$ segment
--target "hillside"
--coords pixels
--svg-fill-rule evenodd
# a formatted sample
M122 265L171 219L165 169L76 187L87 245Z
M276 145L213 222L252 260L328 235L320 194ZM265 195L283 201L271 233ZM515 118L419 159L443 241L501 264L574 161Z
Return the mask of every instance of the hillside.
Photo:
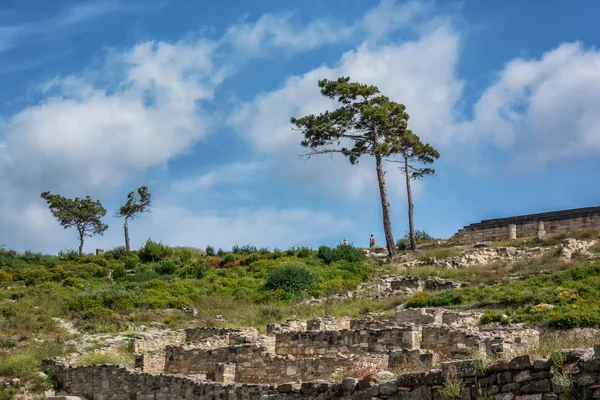
M600 310L597 306L600 290L600 249L596 242L597 232L587 231L574 234L581 240L566 240L563 236L540 241L523 239L479 246L449 247L428 242L415 254L407 252L392 262L342 244L336 248L320 247L317 251L304 248L270 251L249 246L235 247L229 252L170 247L150 241L141 249L130 253L118 248L97 256L66 253L56 256L0 250L0 381L0 399L7 399L18 393L40 393L52 387L52 381L41 372L41 360L62 355L77 363L116 362L133 365L133 353L125 343L140 333L162 335L165 330L192 327L254 327L264 332L265 325L289 320L331 316L342 317L391 316L397 308L444 307L462 311L482 311L481 323L520 324L547 332L534 352L549 354L558 347L577 347L599 341L598 331L590 331L584 336L561 334L555 329L600 328Z

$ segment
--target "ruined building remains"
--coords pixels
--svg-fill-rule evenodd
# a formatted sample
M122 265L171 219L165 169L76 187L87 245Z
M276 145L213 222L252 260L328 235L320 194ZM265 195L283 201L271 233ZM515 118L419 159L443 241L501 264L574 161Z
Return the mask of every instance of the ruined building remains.
M460 244L468 244L485 241L496 241L512 239L519 237L535 237L542 238L547 234L558 234L571 232L577 230L595 228L600 227L600 207L590 207L584 208L558 211L536 214L486 220L465 226L449 239L451 243Z

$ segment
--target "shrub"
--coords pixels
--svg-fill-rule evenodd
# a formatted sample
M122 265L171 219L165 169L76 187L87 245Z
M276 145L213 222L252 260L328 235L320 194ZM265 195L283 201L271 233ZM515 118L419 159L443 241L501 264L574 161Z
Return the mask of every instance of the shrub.
M343 260L350 262L360 262L365 260L366 256L364 252L351 246L342 244L333 249L327 246L320 246L317 255L325 264L329 264L336 261Z
M28 353L22 353L11 356L6 360L5 364L0 370L0 375L5 375L9 376L22 378L30 373L38 367L38 363L36 359L32 354Z
M171 275L175 272L177 268L177 264L175 261L171 260L164 260L154 267L154 269L158 274L163 275Z
M209 245L205 247L205 252L207 256L215 256L215 251L214 247L213 247Z
M151 239L148 239L144 247L139 250L138 255L142 262L155 262L163 260L169 257L173 254L173 250L169 246L162 244L162 242L157 243L152 241Z
M227 253L229 254L225 254L222 261L222 264L233 263L236 261L234 256L235 255Z
M13 279L13 275L5 271L1 271L0 269L0 282L5 282L14 280Z
M493 322L497 322L502 324L504 325L509 323L510 321L508 317L502 313L501 312L493 311L488 311L484 313L480 319L480 323L485 325Z
M282 290L289 293L299 293L310 288L314 281L313 275L306 269L304 264L297 262L289 262L281 264L268 275L264 288L264 290L271 291Z
M246 260L246 265L250 265L250 264L258 261L259 259L258 255L255 253L253 253L249 255Z
M113 270L112 274L113 278L113 279L117 280L126 276L126 271L123 265L117 265Z
M254 246L249 244L247 245L242 246L234 245L232 248L232 253L235 254L249 254L253 253L257 251L257 248Z
M126 258L129 254L125 246L118 246L104 253L104 257L107 259L121 260Z
M216 254L217 256L221 257L225 255L225 251L223 249L219 248Z
M181 263L187 264L192 261L193 257L193 253L190 249L184 248L182 248L179 252L179 259L183 262Z
M297 252L297 254L296 254L298 258L308 258L312 254L312 250L310 248L306 247L301 247Z

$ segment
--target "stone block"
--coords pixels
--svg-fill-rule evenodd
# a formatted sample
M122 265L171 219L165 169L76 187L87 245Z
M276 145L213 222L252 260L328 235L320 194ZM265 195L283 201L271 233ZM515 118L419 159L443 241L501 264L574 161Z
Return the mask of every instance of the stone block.
M423 372L415 372L413 373L408 373L402 374L398 376L397 381L398 386L409 387L413 387L423 385L425 382L425 378L426 374Z
M543 380L535 381L528 383L521 388L521 392L525 394L540 392L549 392L551 389L551 384L550 380L546 379Z
M536 371L549 371L552 364L552 361L549 359L540 359L534 361L533 368Z
M463 360L447 362L442 362L440 365L445 376L449 373L456 373L460 377L475 377L477 374L476 364L477 360L473 359Z
M533 367L534 360L532 356L530 355L524 355L513 358L508 365L511 370L519 370L528 369Z
M594 358L598 360L600 360L600 344L595 344L594 347Z

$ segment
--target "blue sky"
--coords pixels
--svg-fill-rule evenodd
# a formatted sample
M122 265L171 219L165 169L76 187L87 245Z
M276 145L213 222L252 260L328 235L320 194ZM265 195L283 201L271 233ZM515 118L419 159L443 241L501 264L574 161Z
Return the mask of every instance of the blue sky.
M574 3L541 1L391 1L342 0L291 2L194 1L176 0L127 1L123 0L78 1L0 0L0 243L9 248L54 252L77 246L76 232L61 230L39 195L45 189L69 196L93 195L106 205L109 228L105 236L87 240L85 251L122 244L122 221L111 217L130 191L147 184L155 197L153 211L131 223L132 246L139 248L148 237L174 245L230 247L235 243L284 248L296 245L337 244L344 238L365 246L371 233L383 242L381 213L373 161L366 159L352 167L345 159L324 157L301 161L300 134L291 130L288 118L326 110L334 105L318 94L317 79L348 75L355 80L377 85L384 94L406 105L412 130L439 149L438 175L415 184L415 226L439 237L448 237L464 225L483 219L559 209L598 205L597 173L600 165L600 56L598 50L600 2L582 0ZM387 174L395 237L407 230L406 201L402 177L392 164Z

